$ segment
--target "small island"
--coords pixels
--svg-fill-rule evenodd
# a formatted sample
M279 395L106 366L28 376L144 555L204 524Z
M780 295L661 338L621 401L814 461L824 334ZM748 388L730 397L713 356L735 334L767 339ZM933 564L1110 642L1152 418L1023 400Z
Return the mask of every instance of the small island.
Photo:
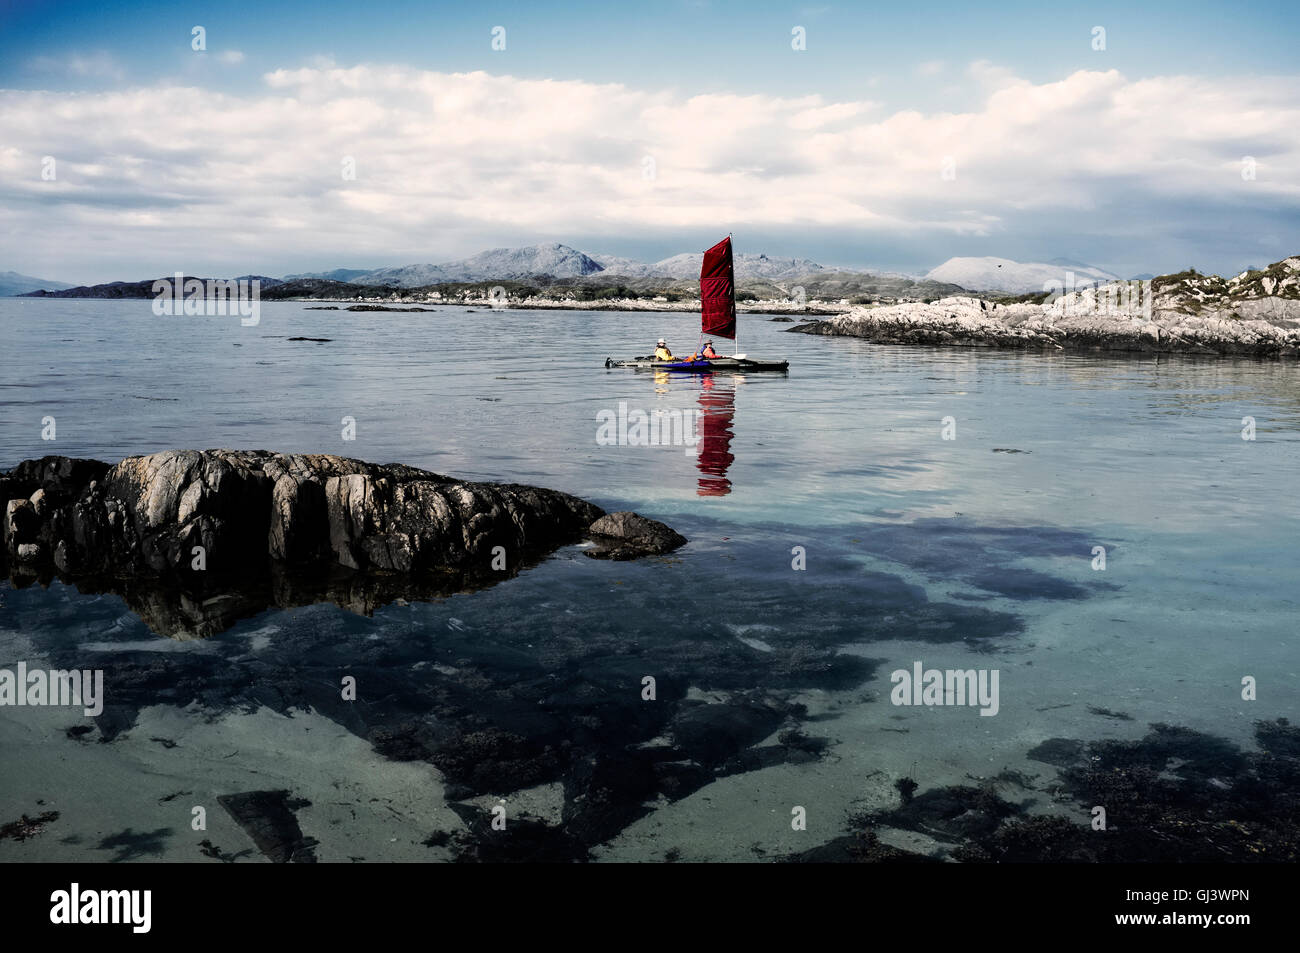
M115 463L55 456L25 461L0 476L0 500L4 500L0 562L18 585L58 578L87 590L119 592L160 634L206 637L261 609L330 601L365 614L400 598L423 599L490 586L527 568L560 546L587 540L589 556L622 560L671 551L687 541L663 524L629 512L611 514L570 494L527 485L469 482L399 464L378 465L328 454L283 454L260 450L170 450Z
M1110 351L1277 358L1300 358L1300 257L1293 256L1259 270L1243 272L1229 279L1189 271L1142 282L1110 283L1058 295L1028 295L997 300L965 296L871 308L855 308L843 315L790 327L789 332L863 338L874 343L1082 351Z

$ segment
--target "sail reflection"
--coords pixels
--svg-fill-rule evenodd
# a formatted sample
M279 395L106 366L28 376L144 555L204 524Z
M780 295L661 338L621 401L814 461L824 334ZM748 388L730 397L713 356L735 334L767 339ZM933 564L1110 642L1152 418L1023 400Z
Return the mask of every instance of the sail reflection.
M697 496L724 496L731 492L731 483L727 476L728 469L736 457L729 451L734 432L732 428L735 406L735 377L728 376L725 380L720 380L711 373L700 376L701 390L699 396L700 417L698 423L699 450L697 465L699 472Z

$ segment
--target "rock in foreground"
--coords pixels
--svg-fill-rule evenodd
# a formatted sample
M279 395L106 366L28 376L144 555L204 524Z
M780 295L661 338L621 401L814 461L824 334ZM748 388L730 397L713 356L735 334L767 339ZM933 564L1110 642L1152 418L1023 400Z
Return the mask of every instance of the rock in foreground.
M589 529L589 536L596 545L586 553L591 557L618 560L634 559L641 556L664 554L685 544L687 540L663 523L629 512L624 511L605 515L593 522Z
M210 602L216 579L226 583L223 594L252 590L252 582L231 589L229 580L255 580L272 586L274 604L299 602L348 590L356 594L358 580L380 580L379 589L359 596L369 609L372 598L399 598L403 589L391 585L393 578L419 580L413 592L444 591L500 580L559 546L582 540L604 510L571 495L533 486L468 482L398 464L377 465L338 456L226 450L180 450L124 459L116 465L54 456L24 462L0 476L2 559L14 573L25 577L58 575L93 587L122 588L111 580L177 586ZM650 520L658 539L673 531Z

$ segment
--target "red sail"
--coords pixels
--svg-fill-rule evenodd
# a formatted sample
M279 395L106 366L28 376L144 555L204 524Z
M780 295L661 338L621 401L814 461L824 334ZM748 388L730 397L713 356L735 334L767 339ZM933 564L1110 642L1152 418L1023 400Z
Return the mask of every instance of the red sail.
M729 236L704 253L700 282L702 309L702 333L707 335L731 339L736 338L736 316L734 296L734 277L731 241Z

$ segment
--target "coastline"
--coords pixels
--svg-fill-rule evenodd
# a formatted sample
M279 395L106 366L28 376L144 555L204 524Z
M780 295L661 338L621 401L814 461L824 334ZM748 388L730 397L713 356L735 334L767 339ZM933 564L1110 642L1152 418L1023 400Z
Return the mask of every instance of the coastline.
M1084 352L1116 352L1300 359L1300 300L1278 298L1280 317L1251 319L1219 311L1197 314L1159 303L1148 314L1135 309L1085 307L1068 295L1054 305L1002 304L966 297L945 298L935 302L855 309L830 319L794 325L787 331L814 335L854 337L881 344Z
M298 296L279 298L263 296L262 302L309 304L308 310L341 310L370 311L400 310L404 311L449 308L491 311L520 310L563 310L609 312L699 313L700 301L659 302L642 299L618 299L594 301L581 301L545 298L514 299L499 303L488 297L457 300L432 300L419 296L328 298ZM795 307L789 301L767 302L737 304L737 312L743 314L764 314L776 316L833 316L849 313L856 306L845 303L815 301L804 307ZM90 295L79 296L65 294L44 296L22 295L13 297L34 300L151 300L148 296L125 296L114 298Z

